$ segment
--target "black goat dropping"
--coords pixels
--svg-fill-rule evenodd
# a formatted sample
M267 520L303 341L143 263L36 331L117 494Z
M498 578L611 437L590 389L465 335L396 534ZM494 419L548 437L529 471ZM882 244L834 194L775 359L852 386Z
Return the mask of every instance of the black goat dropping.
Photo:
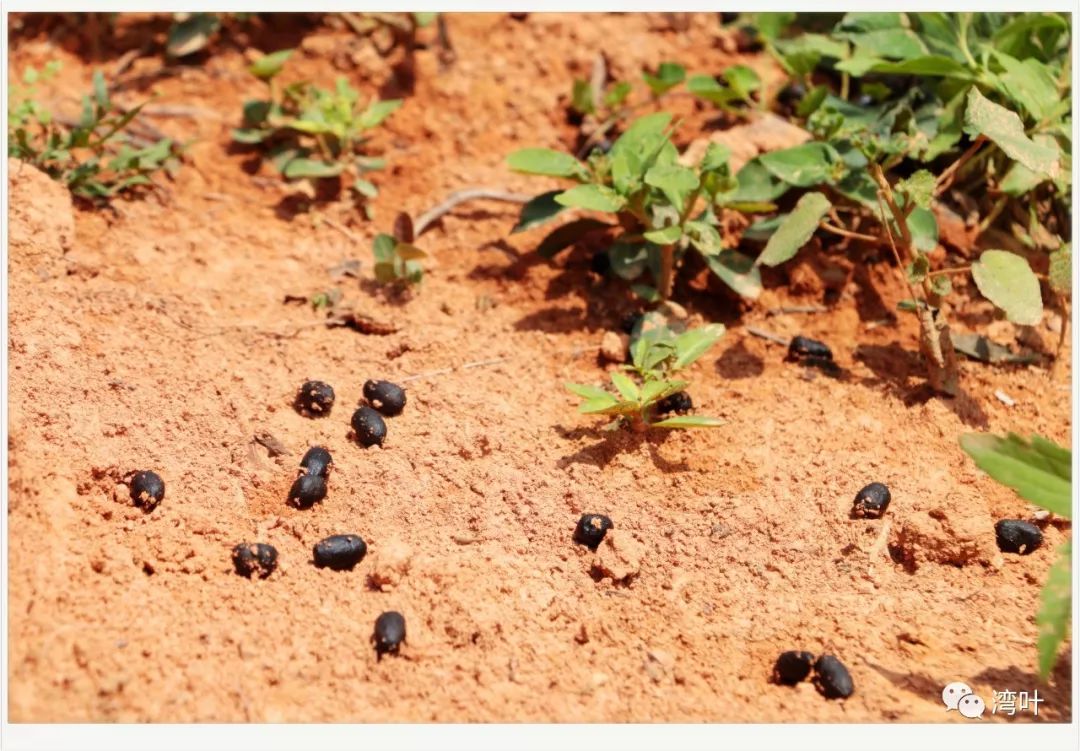
M332 456L328 450L320 446L313 446L307 451L301 460L300 465L302 471L308 475L326 478L333 466Z
M996 537L998 546L1001 551L1007 553L1017 553L1023 555L1029 554L1042 545L1043 537L1041 530L1035 525L1027 521L1006 519L998 521L995 526Z
M310 508L314 504L323 500L327 493L327 482L323 476L315 474L301 474L294 482L289 492L288 500L289 504L302 509Z
M362 538L354 534L340 534L330 536L315 544L313 551L315 565L320 568L329 568L333 570L350 570L363 559L367 551L367 545Z
M278 551L273 546L263 543L241 543L232 549L232 559L237 573L250 578L254 574L258 574L259 578L266 578L277 568Z
M860 490L856 495L851 513L852 518L881 518L885 513L891 500L891 494L887 486L881 483L875 482L869 484Z
M163 499L165 491L165 486L161 477L153 471L138 471L132 477L130 483L130 496L135 505L142 508L146 511L152 511Z
M333 388L324 381L306 381L300 388L296 398L296 408L302 414L313 417L321 417L330 414L335 400L335 394Z
M832 655L821 655L814 665L814 682L820 693L827 698L834 699L850 697L854 691L854 685L850 673L840 660Z
M392 382L377 380L368 380L363 386L363 395L370 405L385 416L396 416L402 412L406 404L406 394L404 389Z
M387 433L386 423L378 412L370 406L365 405L358 408L352 416L351 424L357 440L364 448L382 444L386 437Z
M805 651L785 651L779 655L773 669L773 682L783 685L794 685L803 681L808 677L814 665L815 657L812 653Z
M383 613L376 619L373 636L376 651L380 656L387 653L397 653L401 644L406 638L405 618L398 611L388 611Z
M605 515L593 514L585 514L580 517L573 536L575 542L586 546L595 551L605 536L607 531L613 527L611 519Z

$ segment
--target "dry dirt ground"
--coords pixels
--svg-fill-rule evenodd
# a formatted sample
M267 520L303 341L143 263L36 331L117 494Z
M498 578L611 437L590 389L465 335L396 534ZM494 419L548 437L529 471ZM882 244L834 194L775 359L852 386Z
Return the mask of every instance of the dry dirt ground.
M452 16L448 22L457 60L443 69L433 48L416 51L415 91L372 144L393 166L373 177L382 190L370 223L337 204L292 212L289 188L228 146L243 100L262 93L245 69L245 45L269 50L300 43L291 71L328 85L339 72L365 91L396 92L402 78L349 31L281 29L222 42L195 64L163 68L160 55L141 56L123 75L122 100L190 108L187 116L150 116L154 128L192 143L187 163L165 196L118 203L115 211L74 208L65 191L28 166L9 161L9 708L12 721L455 721L964 722L940 704L942 686L963 680L988 701L992 690L1040 691L1039 721L1069 720L1071 664L1063 655L1047 685L1037 679L1034 618L1041 584L1070 527L1047 524L1045 546L1027 557L1000 555L992 527L1000 517L1030 518L1033 509L980 473L958 447L958 435L971 430L1034 432L1069 443L1071 367L962 365L964 394L952 401L921 397L914 320L889 316L905 292L889 262L853 264L841 254L816 254L773 276L757 304L745 307L697 278L678 295L695 316L728 324L728 334L689 373L698 410L727 419L721 430L642 437L602 433L596 420L578 415L561 382L603 380L596 344L634 304L624 287L592 277L584 250L547 265L530 254L543 232L509 235L516 207L484 202L464 206L421 238L435 259L419 293L397 301L327 269L356 257L370 279L370 240L401 210L418 213L460 188L483 184L538 193L546 182L507 173L504 155L526 145L561 146L571 137L560 100L601 48L624 77L669 58L709 72L745 59L776 80L768 58L738 54L710 16L676 32L662 15L532 16L521 22L504 15ZM49 94L73 107L97 65L112 71L122 50L104 49L98 61L56 24L29 24L12 37L12 73L57 58L65 65ZM367 378L396 379L493 359L495 363L410 380L406 412L390 421L385 447L366 451L348 439L349 417ZM791 689L767 682L775 655L788 648L834 653L849 666L857 690L847 701L826 701L807 683ZM387 337L323 326L309 307L281 302L336 286L361 311L400 327ZM305 512L284 505L302 450L315 442L329 447L337 463L326 502ZM783 362L784 348L748 334L746 325L825 339L844 371L838 379ZM1056 319L1023 333L1001 324L976 294L955 315L958 330L988 330L1000 341L1051 346ZM332 533L360 533L371 552L351 573L319 570L311 564L312 543ZM595 556L569 539L582 512L606 513L616 526L599 555L630 578L619 583L595 573ZM248 581L231 571L231 546L256 539L278 547L282 566L267 580ZM166 500L149 515L131 506L118 479L143 467L156 469L167 483ZM392 608L406 615L409 639L400 656L377 661L369 640L376 615ZM308 420L290 408L295 389L308 377L333 383L338 403L326 419ZM856 490L872 480L889 484L894 498L886 521L851 521L847 513ZM124 39L161 41L167 22L120 19ZM773 308L825 303L827 313L768 315ZM689 106L687 138L717 124ZM275 435L289 452L273 459L253 435Z

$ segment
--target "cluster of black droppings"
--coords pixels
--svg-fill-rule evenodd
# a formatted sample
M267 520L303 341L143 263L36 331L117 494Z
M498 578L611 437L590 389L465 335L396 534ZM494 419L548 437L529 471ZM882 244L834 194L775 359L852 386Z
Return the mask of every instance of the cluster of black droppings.
M683 414L690 412L693 408L693 403L691 397L684 390L670 395L659 401L656 406L656 413L661 415L670 413Z
M233 547L232 558L237 573L242 576L249 577L256 573L260 578L267 578L277 567L278 552L273 546L263 543L242 543Z
M1042 531L1035 525L1029 522L1018 520L1005 519L997 522L995 528L997 543L1000 550L1006 553L1029 554L1042 545L1043 539Z
M330 414L335 400L335 394L333 388L325 382L312 380L304 383L297 394L295 404L297 411L306 416L313 417L322 417Z
M851 512L851 518L858 518L879 519L883 517L891 500L891 494L887 486L881 483L873 482L861 489L856 495Z
M850 673L840 660L832 655L821 655L814 665L814 683L820 693L827 698L832 699L848 698L854 693L854 685Z
M404 389L397 385L388 381L376 380L368 380L363 386L363 394L369 405L385 416L397 416L402 412L406 404L406 394Z
M385 654L389 653L398 654L400 645L406 638L405 618L397 611L388 611L381 614L376 620L372 639L377 653L380 657Z
M301 472L306 475L327 478L333 466L332 456L328 450L320 446L312 446L305 454L301 460L300 464Z
M362 405L353 414L351 423L357 442L365 448L382 444L387 434L386 424L381 415L374 409L366 405Z
M363 559L367 551L367 545L362 538L354 534L340 534L330 536L315 544L313 551L315 565L320 568L329 568L333 570L350 570Z
M803 681L809 676L814 664L815 657L812 653L805 651L784 651L778 658L774 666L772 676L774 683L791 686Z
M576 527L573 538L574 542L584 545L595 551L602 541L608 530L614 527L610 518L604 515L596 514L583 514L580 518Z
M153 511L163 499L165 491L165 486L161 477L153 471L138 471L132 477L130 483L130 496L134 504L148 512Z
M301 474L294 482L289 492L288 503L300 509L306 509L323 500L327 493L327 481L324 476L315 474Z

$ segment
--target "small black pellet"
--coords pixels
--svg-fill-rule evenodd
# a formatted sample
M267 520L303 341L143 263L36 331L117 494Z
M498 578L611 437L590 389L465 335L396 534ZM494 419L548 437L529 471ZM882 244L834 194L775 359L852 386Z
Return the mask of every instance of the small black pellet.
M385 439L387 432L386 424L381 415L374 409L365 405L358 408L353 414L351 422L357 440L364 448L382 444Z
M132 477L130 483L130 496L135 505L140 507L147 511L152 511L162 501L165 491L164 483L161 477L153 471L138 471Z
M387 416L396 416L402 412L406 404L406 394L404 389L397 385L387 381L368 380L363 387L363 394L365 399L379 412Z
M779 655L773 669L773 682L783 685L794 685L806 679L810 673L814 663L815 657L812 653L805 651L785 651Z
M891 500L891 494L887 486L881 483L875 482L869 484L860 490L856 495L851 513L851 518L870 518L875 519L880 518L884 515Z
M995 526L997 542L1000 551L1008 553L1017 553L1023 555L1029 554L1042 545L1043 537L1041 530L1035 525L1026 521L1006 519L998 521Z
M398 612L394 611L383 612L376 620L373 637L376 651L380 657L387 653L397 653L401 644L406 638L405 618Z
M332 409L335 399L334 389L329 384L319 381L307 381L301 387L297 395L296 402L297 410L306 416L319 417L328 415Z
M232 559L237 573L250 578L252 574L257 574L261 578L267 578L275 569L277 564L278 552L273 546L263 543L242 543L234 547L232 551Z
M312 446L305 454L300 463L301 470L306 474L326 478L333 466L333 461L330 452L322 446Z
M579 520L573 538L576 543L584 545L595 551L605 536L607 531L613 527L611 519L605 515L593 514L583 514Z
M367 546L364 540L357 535L351 534L331 535L315 544L313 551L314 562L317 567L335 570L350 570L363 559L367 551Z
M852 695L854 688L851 676L847 669L834 655L821 655L814 665L814 682L820 693L827 698L833 699L840 698L846 698Z
M670 395L661 400L657 403L656 410L656 414L665 414L670 413L685 414L693 409L693 405L691 397L684 390Z
M794 336L790 342L788 352L788 359L795 360L810 359L831 361L833 358L832 352L828 346L822 342L801 336Z
M290 490L288 500L289 504L301 509L305 509L324 499L327 493L327 485L325 477L313 474L304 474L297 477Z

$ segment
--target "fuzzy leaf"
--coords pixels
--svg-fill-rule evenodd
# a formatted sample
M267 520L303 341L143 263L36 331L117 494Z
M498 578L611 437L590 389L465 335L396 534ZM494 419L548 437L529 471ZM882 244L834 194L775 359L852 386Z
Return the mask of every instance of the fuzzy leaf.
M554 200L563 206L611 213L619 211L626 203L625 199L611 188L602 185L588 184L583 184L562 192L555 196Z
M929 208L933 197L936 184L936 179L932 173L924 169L920 169L909 177L898 182L894 188L900 192L906 195L918 206L924 208Z
M810 239L818 227L819 222L831 206L829 201L822 193L810 192L801 197L793 210L781 224L769 240L760 256L756 260L755 265L775 266L792 258Z
M1033 436L1030 442L1013 433L1003 438L992 434L970 433L960 437L961 448L975 461L977 466L998 482L1012 489L1022 498L1038 505L1063 518L1071 519L1071 451L1062 448L1038 436Z
M1023 325L1037 325L1042 319L1042 303L1039 282L1024 257L1002 250L987 250L972 265L972 274L976 284L982 294L1005 312L1010 321Z
M745 65L735 65L726 69L723 74L726 81L735 95L744 101L751 102L753 92L761 89L761 79L753 69Z
M1065 244L1058 249L1050 253L1049 278L1051 288L1060 295L1071 295L1072 285L1071 256L1071 244Z
M687 221L684 226L684 232L697 250L704 255L715 255L722 250L722 239L717 229L706 221Z
M833 172L833 166L836 160L836 152L827 144L819 142L812 142L789 148L764 154L757 158L765 168L778 178L788 184L800 187L810 187L829 182Z
M673 165L656 165L649 169L644 178L646 184L657 188L663 192L670 202L678 211L682 211L687 195L699 186L699 180L697 175L692 169L674 163Z
M515 152L509 155L507 162L511 169L522 173L559 177L583 178L586 174L584 166L570 154L542 148L527 148Z
M1048 146L1040 145L1026 135L1022 121L1015 112L992 102L982 95L976 87L972 87L968 96L967 108L965 112L965 131L971 135L984 135L998 146L1010 157L1034 172L1052 178L1058 174L1060 168L1057 150Z

